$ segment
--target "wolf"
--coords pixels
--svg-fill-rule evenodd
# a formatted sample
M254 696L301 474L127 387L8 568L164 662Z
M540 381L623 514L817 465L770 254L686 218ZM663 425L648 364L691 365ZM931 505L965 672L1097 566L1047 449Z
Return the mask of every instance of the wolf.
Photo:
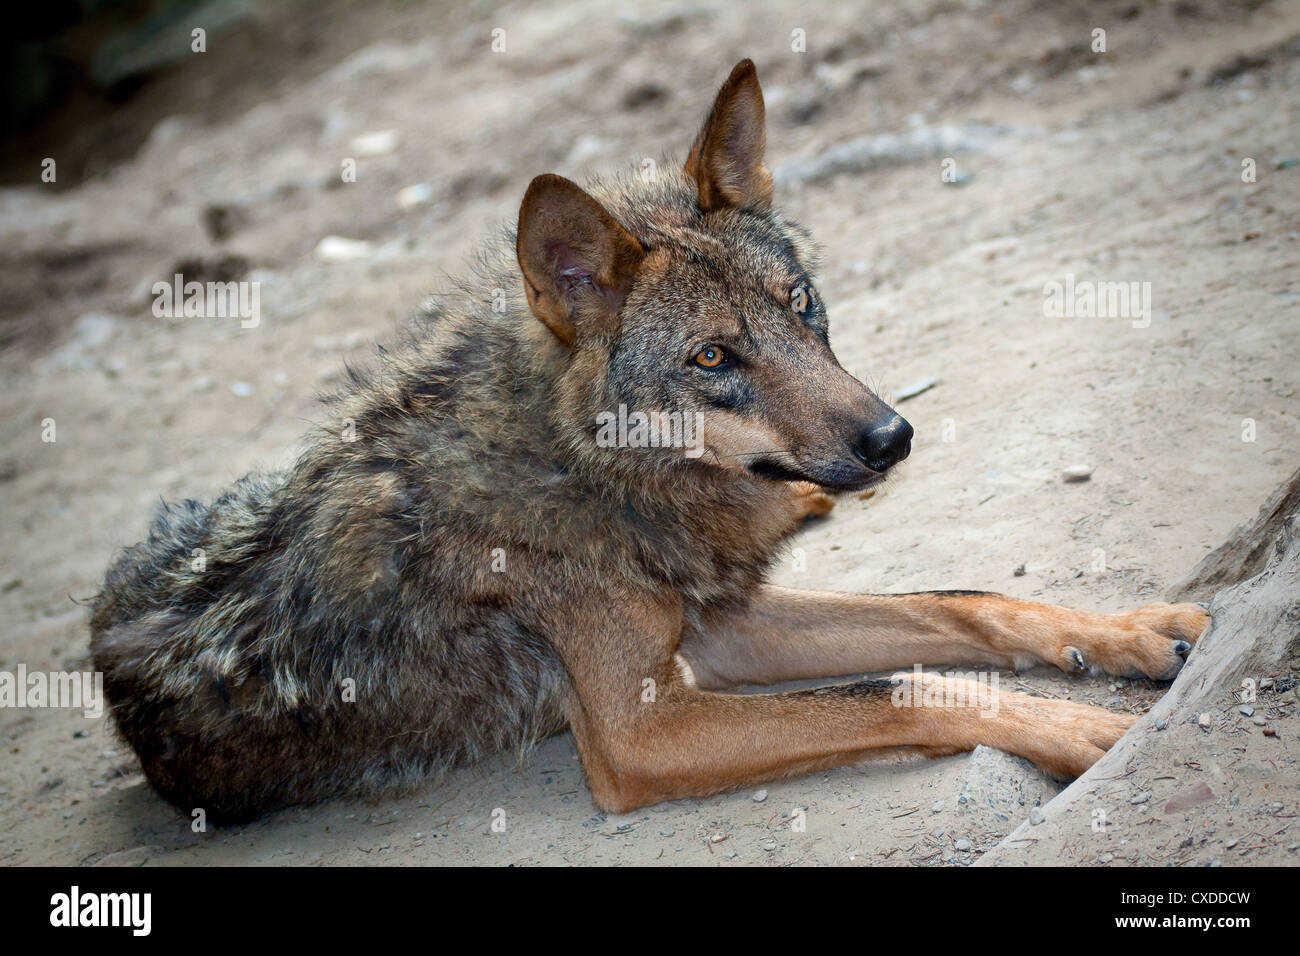
M818 254L808 232L773 206L762 93L753 62L733 68L681 167L578 185L557 175L540 175L526 188L515 231L487 247L472 277L449 290L366 368L352 372L296 464L281 473L248 475L211 502L163 505L145 540L119 555L92 604L91 647L117 725L158 794L188 813L202 808L213 823L240 822L280 807L418 785L447 768L571 729L594 803L615 813L897 752L949 755L983 744L1022 756L1058 777L1078 776L1119 739L1134 718L1065 701L1002 693L989 713L987 692L914 667L958 663L1174 678L1209 618L1199 606L1155 604L1124 613L1085 612L968 590L867 595L774 588L763 580L806 516L826 513L829 495L874 486L911 453L913 427L838 362L829 344L827 310L815 282ZM597 442L599 423L621 408L701 423L690 454L665 442ZM912 672L794 691L733 692L808 678L840 678L909 668Z

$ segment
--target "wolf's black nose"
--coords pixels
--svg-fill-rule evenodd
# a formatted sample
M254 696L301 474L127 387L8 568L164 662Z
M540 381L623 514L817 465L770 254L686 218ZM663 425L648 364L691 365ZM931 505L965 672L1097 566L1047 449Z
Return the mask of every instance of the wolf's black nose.
M855 457L873 471L882 472L908 457L914 430L906 420L896 414L883 423L871 426L861 434L853 449Z

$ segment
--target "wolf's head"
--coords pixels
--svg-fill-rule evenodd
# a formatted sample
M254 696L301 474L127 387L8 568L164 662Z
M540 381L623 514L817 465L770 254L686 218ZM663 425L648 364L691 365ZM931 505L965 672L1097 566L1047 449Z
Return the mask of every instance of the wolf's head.
M699 463L777 480L806 480L830 489L857 490L876 481L909 453L913 428L837 362L828 342L827 312L813 281L816 252L806 233L771 208L772 177L764 165L765 107L753 62L738 63L720 91L682 170L638 176L594 190L600 201L573 183L553 174L534 178L522 202L516 248L531 311L568 350L566 376L570 393L583 393L588 408L614 415L621 405L633 416L679 413L668 421L686 422L689 437L701 444ZM701 433L689 436L689 424L700 422Z

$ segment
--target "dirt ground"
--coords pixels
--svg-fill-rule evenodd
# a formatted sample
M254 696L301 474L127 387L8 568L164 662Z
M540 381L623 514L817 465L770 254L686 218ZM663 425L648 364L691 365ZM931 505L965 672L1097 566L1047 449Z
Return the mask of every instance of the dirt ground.
M824 294L841 363L888 395L932 376L939 384L898 406L918 430L911 460L867 502L850 495L800 537L777 582L842 590L975 588L1111 611L1156 600L1296 468L1300 435L1300 2L1043 2L709 3L701 8L556 0L530 4L270 4L110 113L90 111L5 168L10 183L0 191L0 670L85 667L86 608L114 551L141 538L157 498L208 497L250 469L288 464L317 409L315 395L400 325L516 207L531 176L549 170L572 176L684 154L720 82L743 55L756 59L769 105L768 155L782 204L825 244ZM595 812L569 735L549 739L524 765L493 759L398 800L288 810L247 826L201 832L152 793L109 724L66 710L0 709L0 864L972 864L1058 788L998 754L862 765L709 799L678 801L615 819ZM177 272L260 282L262 320L155 318L149 286ZM1065 280L1150 282L1150 317L1048 317L1043 286ZM1068 677L1041 669L999 675L1002 685L1142 713L1163 690L1149 681ZM1300 783L1292 765L1272 781L1279 825L1234 847L1223 863L1298 862ZM829 169L810 162L838 144L889 132L920 142L944 126L939 147ZM1061 862L1155 862L1144 828L1134 826L1121 859L1074 852ZM1198 818L1218 842L1244 838L1225 798ZM323 259L317 245L328 235L367 242L356 258ZM1161 834L1163 863L1196 862L1171 832ZM40 157L59 160L59 182L40 182ZM428 202L402 204L415 184L427 184ZM1086 482L1061 480L1073 465L1092 469ZM505 52L492 52L493 29L504 30ZM1279 727L1293 743L1299 720Z

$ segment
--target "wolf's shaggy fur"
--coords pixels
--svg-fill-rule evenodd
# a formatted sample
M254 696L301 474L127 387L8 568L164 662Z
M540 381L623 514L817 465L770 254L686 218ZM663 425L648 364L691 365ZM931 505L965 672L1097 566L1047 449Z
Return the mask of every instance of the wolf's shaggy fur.
M681 407L683 396L644 371L651 347L609 334L569 354L528 310L507 232L484 250L474 280L440 298L398 347L380 350L378 362L333 400L333 415L288 473L246 477L210 504L163 505L145 542L128 549L111 568L93 609L92 648L118 725L160 793L182 808L202 808L216 821L247 818L271 807L419 781L433 771L503 748L523 748L563 726L564 665L534 623L553 581L623 577L642 588L677 590L698 606L736 603L762 576L792 522L753 520L789 494L783 485L688 459L675 449L602 449L593 441L596 414L624 403L633 408ZM634 289L625 310L665 318L720 290L742 296L745 277L814 260L806 234L779 216L739 211L704 224L693 180L667 171L651 183L631 175L593 186L592 192L648 250L668 250L680 261L714 262L731 255L734 271L707 289L681 286L643 302ZM646 322L653 335L672 337L672 324Z

